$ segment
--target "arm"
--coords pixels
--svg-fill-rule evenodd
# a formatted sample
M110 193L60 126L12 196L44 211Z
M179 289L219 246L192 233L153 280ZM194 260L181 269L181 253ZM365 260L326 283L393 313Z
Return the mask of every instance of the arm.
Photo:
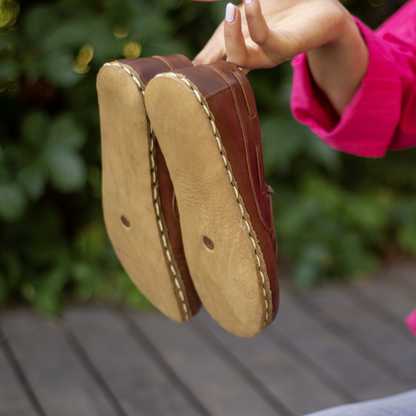
M227 55L228 60L243 68L252 69L273 67L303 52L307 52L309 67L316 83L328 97L336 111L341 114L356 92L365 73L368 62L366 46L351 15L337 0L292 0L288 1L262 0L246 0L244 6L237 8L230 3L227 7L227 17L208 44L195 59L195 63L209 63Z
M347 13L338 1L327 0L253 0L252 9L259 1L263 10L263 15L268 27L266 31L248 30L249 11L245 19L244 9L249 10L249 5L237 9L234 20L228 24L222 23L206 46L196 58L195 63L209 63L227 56L229 60L251 69L276 65L300 53L292 62L295 70L292 98L292 111L299 121L310 126L312 130L331 146L342 151L368 157L379 157L384 155L387 149L400 149L416 145L416 40L416 0L411 0L375 33L356 19L355 34L353 30L340 31L348 35L338 37L329 23L336 22L335 28L346 27L338 24L340 12ZM364 60L363 44L368 47L369 60ZM294 37L296 48L285 48ZM233 35L240 26L243 34ZM351 23L351 16L347 14L346 20ZM264 43L265 32L269 40ZM361 37L356 37L358 27Z
M415 121L416 107L416 1L412 0L390 19L375 33L356 19L357 25L367 45L369 53L369 65L361 84L351 102L345 109L340 117L332 112L327 99L317 86L310 74L306 55L300 55L293 60L294 72L294 84L292 96L292 109L296 118L303 123L309 125L313 131L331 146L342 151L366 157L382 157L388 149L400 149L416 145L416 125Z
M318 88L323 92L330 102L338 115L342 114L347 106L351 102L363 79L368 67L368 53L367 48L357 26L350 14L344 16L342 27L339 30L338 36L329 42L317 48L307 52L307 60L310 72Z

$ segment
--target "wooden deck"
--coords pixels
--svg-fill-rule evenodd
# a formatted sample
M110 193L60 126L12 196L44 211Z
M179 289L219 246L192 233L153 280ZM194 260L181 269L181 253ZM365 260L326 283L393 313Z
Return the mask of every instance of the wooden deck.
M335 405L381 397L416 388L416 341L406 328L402 318L416 307L416 264L397 264L387 268L375 278L355 284L332 285L314 289L301 294L283 288L279 315L271 327L253 339L240 339L225 332L204 311L186 324L175 324L156 312L142 313L100 305L72 306L66 309L61 319L45 319L26 309L10 310L1 313L0 384L0 416L171 416L246 416L260 415L297 416Z

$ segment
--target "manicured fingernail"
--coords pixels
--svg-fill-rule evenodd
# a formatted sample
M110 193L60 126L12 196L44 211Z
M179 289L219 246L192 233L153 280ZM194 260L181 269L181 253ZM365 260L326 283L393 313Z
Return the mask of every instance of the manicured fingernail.
M226 9L226 13L225 20L230 23L234 21L235 17L235 8L234 4L230 3L228 3Z
M246 5L247 4L251 4L253 0L245 0Z

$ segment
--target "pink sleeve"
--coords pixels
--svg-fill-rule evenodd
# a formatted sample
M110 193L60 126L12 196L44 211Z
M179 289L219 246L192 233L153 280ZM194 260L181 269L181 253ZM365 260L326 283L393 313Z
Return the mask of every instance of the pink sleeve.
M375 33L357 19L355 19L369 50L369 67L361 85L353 99L340 118L335 113L325 96L315 85L310 75L305 54L297 56L292 63L294 70L294 80L292 96L292 110L296 118L302 123L309 125L313 131L332 147L341 151L365 157L382 157L388 149L401 149L416 145L416 0L412 0L403 7Z
M406 318L406 322L408 326L411 331L415 336L416 338L416 309L413 313Z

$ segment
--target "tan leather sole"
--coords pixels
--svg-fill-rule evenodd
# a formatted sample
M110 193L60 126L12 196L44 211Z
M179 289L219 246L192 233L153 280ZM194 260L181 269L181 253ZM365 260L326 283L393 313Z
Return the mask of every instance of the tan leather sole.
M143 294L159 309L166 315L177 322L183 322L191 317L191 309L186 295L186 291L173 255L161 209L158 187L157 170L155 159L154 135L148 122L143 98L144 92L144 85L139 76L131 67L116 62L103 66L98 76L97 84L100 112L102 143L103 189L103 199L104 217L108 233L116 253L127 273Z
M242 337L251 337L260 332L271 320L270 306L267 300L270 290L267 283L267 272L258 242L233 175L210 109L196 87L180 74L163 74L150 81L146 90L146 108L168 166L175 189L180 215L182 233L186 257L195 287L204 305L213 318L229 332Z

